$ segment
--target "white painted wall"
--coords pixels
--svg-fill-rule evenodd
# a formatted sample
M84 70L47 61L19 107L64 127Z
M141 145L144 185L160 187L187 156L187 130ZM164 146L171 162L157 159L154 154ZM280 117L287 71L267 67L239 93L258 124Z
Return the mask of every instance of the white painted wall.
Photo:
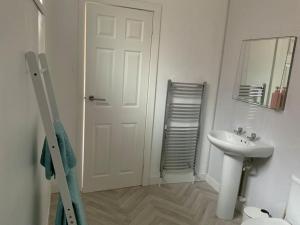
M209 0L190 0L186 1L178 0L156 0L163 5L160 46L157 85L154 125L153 136L151 166L151 178L155 181L159 176L159 170L162 140L162 136L164 116L167 81L169 79L181 82L199 82L208 81L208 96L207 107L205 113L205 120L203 138L200 155L200 161L199 174L205 174L207 170L209 144L206 137L207 133L212 128L213 117L216 95L222 48L225 26L227 7L227 1Z
M285 112L280 113L266 109L260 108L232 100L232 94L238 62L241 44L242 39L290 35L300 36L300 26L298 21L300 21L300 2L296 0L231 0L228 29L226 38L224 58L219 91L218 96L215 129L227 129L231 130L238 125L245 127L249 131L254 131L267 142L275 146L275 151L273 157L268 160L256 160L257 175L250 178L247 190L247 204L270 209L274 216L282 216L287 198L290 182L290 177L293 172L300 177L300 142L299 133L300 121L299 117L300 113L299 91L300 79L300 50L299 46L297 47ZM220 182L223 157L222 153L214 148L212 148L210 160L209 173L209 178L214 180Z
M47 10L46 25L46 48L49 66L50 68L51 76L61 119L64 125L74 149L77 150L77 143L79 122L77 116L79 110L78 106L79 92L77 87L78 83L78 72L77 68L78 58L78 43L77 39L78 17L78 5L76 0L52 0L48 1L45 1Z
M67 132L74 151L77 152L77 168L80 172L80 162L78 151L80 150L78 137L80 126L79 114L81 105L80 105L82 97L78 87L78 34L77 30L78 26L78 2L75 0L51 0L45 2L47 10L46 25L46 49L48 62L51 74L52 81L59 112L61 121L62 121ZM52 192L57 192L57 187L54 181L52 182L51 189Z
M43 130L39 119L39 115L30 76L26 68L24 53L29 50L38 51L38 12L32 0L2 0L0 10L0 107L0 122L1 126L0 135L0 224L37 225L46 225L48 218L49 200L50 198L48 184L44 177L44 173L39 163L40 155L43 142Z
M155 118L153 135L153 145L151 169L151 176L155 181L159 176L159 170L165 102L167 80L172 79L176 81L193 82L200 82L207 81L209 85L208 94L208 100L204 130L204 136L211 129L213 118L221 56L223 38L224 34L227 5L227 1L211 0L148 0L148 2L159 3L163 5L160 51L158 73ZM78 44L77 39L78 5L78 1L56 0L51 0L48 4L48 23L47 31L48 35L47 48L54 81L54 86L62 119L68 132L72 143L75 149L79 150L78 131L81 121L81 102L82 96L79 96L81 87L81 74L78 74L77 67L78 54L77 56ZM207 139L204 137L201 153L201 161L199 170L201 174L205 174L207 170L209 145Z

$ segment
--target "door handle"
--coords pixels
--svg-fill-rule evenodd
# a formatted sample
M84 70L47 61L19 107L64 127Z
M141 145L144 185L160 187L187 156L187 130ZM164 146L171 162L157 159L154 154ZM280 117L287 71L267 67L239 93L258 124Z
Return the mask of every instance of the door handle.
M85 99L88 99L90 101L100 101L104 102L107 100L104 98L95 98L95 97L91 95L92 96L85 97Z

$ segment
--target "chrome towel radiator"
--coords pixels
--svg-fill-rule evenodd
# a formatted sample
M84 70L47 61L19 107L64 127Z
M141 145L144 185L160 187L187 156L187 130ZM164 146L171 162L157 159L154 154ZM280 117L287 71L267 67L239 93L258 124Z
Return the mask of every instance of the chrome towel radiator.
M206 81L202 84L196 83L185 83L173 82L169 79L168 83L165 113L162 149L161 162L160 171L162 178L165 172L170 171L174 172L183 171L193 171L195 175L195 170L197 154L197 149L199 140L200 130L201 113L203 106L203 102L206 86Z
M255 86L249 85L240 85L239 90L239 96L238 96L240 100L244 100L245 101L254 103L259 104L263 104L265 99L266 88L266 84L262 84L262 85Z

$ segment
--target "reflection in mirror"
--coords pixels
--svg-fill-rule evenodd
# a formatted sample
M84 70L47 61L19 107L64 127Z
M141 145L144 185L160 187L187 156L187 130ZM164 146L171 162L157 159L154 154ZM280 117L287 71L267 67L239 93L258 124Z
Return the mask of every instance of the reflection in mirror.
M296 42L296 37L279 37L281 38L258 39L243 41L237 74L235 89L233 96L234 99L280 111L280 110L284 110L288 87L289 79L291 72L292 65Z

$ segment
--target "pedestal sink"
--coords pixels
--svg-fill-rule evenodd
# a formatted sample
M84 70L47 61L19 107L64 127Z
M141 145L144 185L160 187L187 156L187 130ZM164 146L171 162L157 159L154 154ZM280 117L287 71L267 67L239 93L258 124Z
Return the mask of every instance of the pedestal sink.
M209 132L208 137L209 141L215 146L224 152L223 168L222 173L222 181L218 200L217 211L217 216L222 219L229 220L233 219L238 193L242 171L244 158L248 157L257 158L265 158L269 157L273 154L274 148L271 146L260 141L261 140L250 141L245 137L226 131L218 130Z

